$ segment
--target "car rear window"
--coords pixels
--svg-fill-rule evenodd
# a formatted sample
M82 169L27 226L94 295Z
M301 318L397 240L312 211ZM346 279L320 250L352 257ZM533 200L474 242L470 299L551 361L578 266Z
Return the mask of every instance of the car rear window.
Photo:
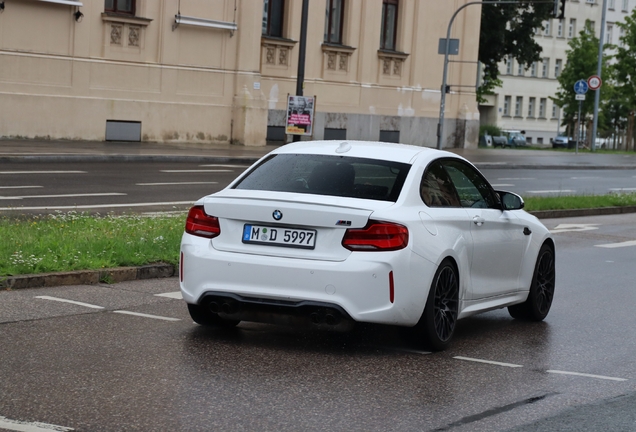
M266 159L250 171L233 188L238 189L301 193L389 201L395 202L398 198L411 165L403 163L373 159L338 156L302 154L276 154Z

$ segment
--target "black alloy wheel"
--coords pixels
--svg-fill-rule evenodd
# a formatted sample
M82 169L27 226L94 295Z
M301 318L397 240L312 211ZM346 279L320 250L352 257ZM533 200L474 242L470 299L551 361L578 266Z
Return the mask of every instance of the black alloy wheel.
M550 310L554 295L556 275L555 266L555 255L553 249L545 243L541 248L538 256L530 289L527 300L523 303L508 308L510 314L513 318L534 321L541 321L547 316Z
M430 289L426 305L418 326L423 334L425 343L428 348L434 351L440 351L445 349L448 345L453 336L457 321L458 315L459 293L459 280L456 268L450 260L446 260L441 264L436 273Z

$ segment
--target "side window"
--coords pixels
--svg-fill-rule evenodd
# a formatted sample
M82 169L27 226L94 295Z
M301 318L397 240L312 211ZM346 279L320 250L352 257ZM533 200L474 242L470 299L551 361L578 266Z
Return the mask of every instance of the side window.
M342 38L343 28L344 4L345 0L326 0L326 14L325 19L324 40L325 43L342 44L343 42Z
M430 207L462 207L457 193L450 178L439 161L433 161L427 168L422 179L420 187L420 194L425 204Z
M501 208L494 192L488 183L479 172L469 165L461 161L455 160L444 160L444 166L453 183L458 194L462 207L483 208L492 208L499 209Z

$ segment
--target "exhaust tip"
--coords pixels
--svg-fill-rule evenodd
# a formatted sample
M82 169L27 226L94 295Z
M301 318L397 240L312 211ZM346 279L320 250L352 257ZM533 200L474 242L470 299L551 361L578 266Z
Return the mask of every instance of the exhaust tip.
M312 323L314 324L318 324L321 322L321 318L319 314L315 312L310 314L310 318Z
M338 317L332 314L327 314L325 317L325 322L329 325L336 325L338 322Z
M232 314L237 312L237 308L236 304L228 302L226 302L221 305L221 311L226 314Z
M220 307L218 303L216 302L210 302L208 306L209 310L214 313L218 313L220 311Z

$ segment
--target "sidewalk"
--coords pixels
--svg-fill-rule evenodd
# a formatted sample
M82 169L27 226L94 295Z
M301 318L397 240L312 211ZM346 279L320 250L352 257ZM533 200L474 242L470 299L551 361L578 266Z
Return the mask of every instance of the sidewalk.
M0 140L0 163L25 163L74 161L78 162L123 161L139 162L156 161L175 162L188 161L205 163L234 162L253 162L279 146L248 147L244 146L177 143L162 144L158 143L75 141L15 140ZM476 149L447 149L452 152L464 156L480 168L496 168L509 169L513 168L534 169L636 169L636 154L623 154L573 153L560 151L542 150L502 149L480 148Z

